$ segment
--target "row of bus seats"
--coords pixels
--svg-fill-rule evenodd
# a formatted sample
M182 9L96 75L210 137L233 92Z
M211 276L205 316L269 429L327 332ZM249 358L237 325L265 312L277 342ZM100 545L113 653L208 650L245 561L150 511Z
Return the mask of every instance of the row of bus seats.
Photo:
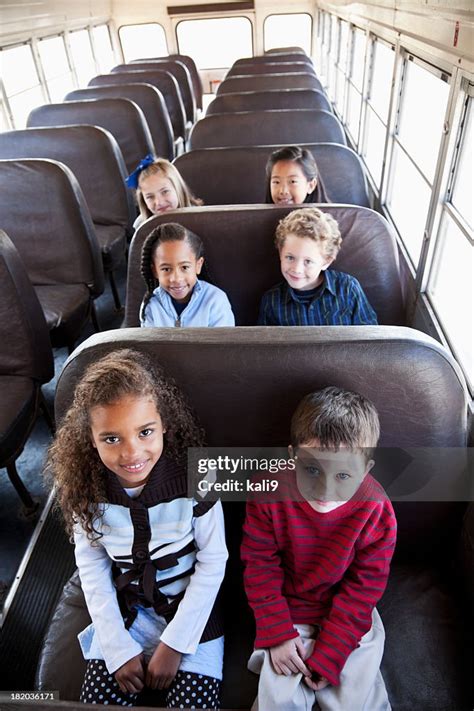
M60 162L46 160L0 160L0 206L1 224L17 248L42 307L53 346L67 346L71 353L81 330L91 315L95 317L93 300L104 291L104 277L100 250L93 223L80 186L70 169Z
M151 152L172 159L184 144L185 126L190 127L195 117L196 103L202 104L202 88L196 100L189 71L182 59L197 72L190 57L157 59L154 65L171 71L160 70L160 76L156 78L154 69L144 76L139 63L132 66L133 71L115 72L105 77L107 85L77 92L65 97L82 100L42 106L30 112L27 130L6 132L0 135L0 158L7 159L29 158L45 158L60 161L69 167L78 179L86 199L102 254L104 270L108 273L117 309L121 306L113 276L114 271L125 256L127 239L132 236L132 226L136 213L130 193L125 188L124 179L144 155ZM181 92L173 73L177 73L190 116L185 117ZM177 120L174 137L170 115ZM30 206L32 221L35 214L35 201ZM102 78L91 79L91 84L99 83ZM45 181L51 171L45 166ZM145 77L150 83L142 83Z
M104 79L109 82L124 76L132 77L136 84L110 85L79 91L90 97L89 92L105 92L110 98L97 98L40 107L31 113L29 127L73 124L74 133L63 128L62 141L58 140L57 128L47 141L45 131L6 132L0 139L0 154L2 158L46 157L65 162L78 178L90 210L103 256L104 267L110 278L116 304L120 305L112 274L125 253L126 238L130 236L134 212L129 196L124 200L124 187L118 183L123 177L123 170L117 170L118 152L110 147L109 152L117 153L117 159L103 161L92 145L85 149L78 124L92 123L110 132L117 140L125 161L125 170L130 170L146 152L157 152L150 130L166 137L167 155L173 152L171 122L162 96L156 86L141 84L142 72L133 70L113 72ZM260 149L256 165L257 151L239 154L222 152L202 156L192 152L182 157L183 165L178 165L194 191L199 184L205 193L204 199L207 204L222 204L252 200L249 194L255 189L253 201L261 200L265 149ZM342 130L332 113L324 111L320 118L322 127L330 120L332 135L311 133L313 114L311 109L288 111L295 120L289 122L295 128L292 135L282 135L281 121L288 122L287 114L277 109L265 112L266 135L252 138L252 130L262 126L260 114L252 112L236 115L219 116L218 144L225 145L225 129L221 122L231 120L230 132L234 136L240 133L234 129L236 119L241 130L242 119L250 122L245 141L258 143L272 141L279 143L313 141L323 137L342 142L344 138ZM368 205L365 180L357 156L341 145L327 145L313 150L328 176L329 194L332 200ZM202 159L216 170L205 170L210 186L206 192L206 180L197 178ZM118 96L124 86L130 95L142 102L142 109L147 108L147 120L134 101ZM150 103L146 104L145 99L158 101L160 119L155 124ZM183 78L187 79L188 97L193 85L184 64L178 63ZM237 162L243 175L247 174L247 180L234 180L239 173L231 168L233 161ZM170 60L153 60L156 66L169 68ZM270 122L275 121L275 132L272 137L268 131ZM150 61L143 64L133 63L129 67L154 66ZM341 151L351 169L341 164ZM219 175L233 176L225 182L217 179ZM167 73L167 80L175 85L177 80ZM191 114L197 101L191 94ZM200 122L203 131L211 116ZM157 126L164 126L168 129L160 133ZM307 137L303 135L307 125L310 132ZM97 182L102 188L97 190L95 176L100 177Z
M266 190L265 167L270 154L282 146L279 145L221 147L190 150L175 159L174 163L194 195L202 199L205 205L221 205L255 203L264 203ZM359 156L347 146L331 143L299 143L300 146L312 152L324 181L325 190L329 201L335 203L343 203L370 207L365 174Z
M132 226L136 213L132 197L125 185L126 169L120 148L112 134L96 126L78 125L74 126L34 128L0 133L0 159L39 159L47 157L68 167L77 179L92 220L96 238L100 247L104 271L108 274L117 308L121 306L113 275L124 257L127 241L133 234ZM50 167L36 160L35 165L36 174L43 172L43 191L54 191L54 184L48 185L48 180L52 180ZM32 197L28 206L31 217L30 230L35 230L33 220L42 206L40 195ZM53 225L49 225L46 237L51 245L51 240L72 241L75 230L57 236ZM5 225L5 229L13 229L14 236L19 232L28 243L28 228L21 222L17 222L16 228ZM48 249L41 255L43 260L51 259L55 250ZM71 245L71 249L81 253L81 244ZM5 219L16 220L15 214L11 213ZM83 247L90 249L89 240ZM73 274L79 280L79 274ZM58 274L58 281L63 278Z
M178 381L196 409L212 446L278 446L287 442L291 412L303 394L329 384L355 389L373 400L381 416L383 447L466 447L466 389L456 363L439 344L423 334L399 326L406 323L395 239L384 218L364 206L324 205L342 226L343 246L335 266L358 276L383 325L378 327L186 329L121 330L94 336L76 350L59 379L55 411L60 419L68 407L76 383L87 364L113 348L131 346L149 352ZM463 626L466 610L458 590L447 582L448 561L459 541L465 505L447 500L422 504L414 493L424 484L426 471L408 480L395 471L395 491L407 499L397 504L399 543L388 588L380 607L388 635L383 670L394 710L412 708L414 699L419 710L466 708L469 691L469 656ZM188 208L152 218L142 225L130 245L125 326L136 326L143 288L139 274L139 257L144 238L154 226L173 219L200 235L204 242L211 276L229 295L239 325L254 324L261 293L278 280L278 263L271 239L277 222L289 208L261 205ZM253 100L260 109L239 114L235 131L248 130L247 141L253 135L247 115L269 127L274 115L283 119L273 134L263 132L252 150L220 144L196 150L194 138L201 124L217 117L225 122L232 113L210 114L197 123L190 137L191 151L177 158L175 162L199 197L204 197L206 180L220 161L229 169L235 159L243 176L246 165L257 166L264 184L263 163L274 145L308 142L321 166L330 197L341 199L345 167L337 169L337 161L350 155L355 176L360 166L342 140L317 146L318 137L303 141L303 126L336 117L326 109L262 108L261 97ZM245 669L252 645L253 626L243 593L238 552L243 506L225 506L230 559L223 592L227 619L227 642L222 705L231 708L249 708L255 694L256 678ZM37 678L38 689L59 689L61 698L76 700L85 668L74 636L87 625L87 613L76 575L66 587L45 638ZM296 47L286 51L236 62L234 68L262 65L260 74L233 74L222 83L238 81L243 92L236 101L245 101L245 93L263 91L270 102L276 95L274 85L295 86L297 101L301 103L300 76L311 79L310 92L319 92L310 60ZM309 67L309 71L265 75L268 65L300 61ZM444 484L455 483L456 471L446 468ZM284 122L298 127L290 140L283 131ZM232 174L226 196L239 191ZM438 671L427 680L419 676L431 666ZM218 142L225 133L220 123L213 134ZM361 203L368 198L362 178ZM237 95L223 89L216 98ZM41 161L14 161L21 166ZM439 402L443 402L443 418L439 418ZM284 99L291 105L292 89ZM206 200L212 205L212 190Z
M5 212L11 203L10 194L20 190L25 170L36 175L30 186L41 184L42 190L32 190L28 197L31 220L19 230L11 211L3 224L13 236L30 270L30 277L41 297L53 343L67 346L71 352L90 310L96 317L92 299L101 294L96 240L100 246L104 270L108 274L117 308L120 302L113 275L124 255L135 212L130 193L124 187L125 174L145 152L155 150L160 136L164 136L167 154L175 155L170 117L162 94L154 85L141 83L143 66L153 66L152 61L128 66L119 66L109 77L110 82L125 74L138 83L112 84L72 92L66 98L82 98L86 100L41 107L31 113L28 130L4 132L0 137L0 159L22 159L3 172L9 188L3 191ZM262 201L264 164L271 146L247 150L221 149L206 152L192 151L178 158L178 166L191 186L207 187L198 177L202 164L206 165L210 183L204 197L207 204ZM345 147L337 144L308 145L313 151L327 177L330 199L368 205L364 175L358 157ZM58 180L67 183L70 174L54 167L50 160L58 161L71 169L78 180L90 212L96 239L89 226L84 230L83 219L86 211L82 199L68 214L69 220L73 212L80 215L78 229L62 230L59 238L64 259L55 259L51 265L48 241L55 238L59 228L54 222L42 220L46 193L56 193ZM189 117L194 117L196 103L202 104L202 90L194 97L188 71L178 61L179 69L172 84L187 78ZM39 253L26 254L35 221L40 221L44 228L35 240ZM78 260L88 262L94 252L94 278L74 268ZM45 275L56 291L54 304L50 304L52 289L44 290ZM88 297L88 307L76 297L78 288ZM155 60L156 66L169 69L172 61ZM253 323L256 317L248 315L237 323ZM69 195L79 195L76 184L68 188ZM221 175L233 175L233 182L219 180ZM65 209L56 211L59 222ZM321 92L310 90L315 94L328 101ZM48 158L46 162L22 160ZM270 92L272 101L279 92ZM330 169L339 162L339 171ZM337 173L345 176L344 181L339 180ZM122 90L127 94L128 99L123 99ZM67 125L55 126L56 121Z
M398 522L398 546L386 593L378 606L387 634L382 670L394 711L468 710L471 680L467 617L470 610L461 593L461 568L468 565L468 545L459 559L454 580L451 562L458 546L465 505L445 500L422 503L426 471L403 470L411 447L464 448L467 442L466 393L459 367L443 347L428 336L410 329L393 327L336 327L288 328L180 329L125 329L95 335L77 349L61 375L56 396L56 414L60 420L70 405L74 387L87 365L115 348L130 347L147 352L175 378L190 399L205 429L209 446L248 447L283 446L288 440L291 413L303 395L330 384L359 391L374 402L381 416L382 447L400 447L403 451L391 454L393 488L387 491L400 494L395 505ZM249 709L255 696L257 677L245 668L254 640L254 624L244 596L239 562L239 544L244 504L224 503L229 559L222 596L226 627L226 640L222 708ZM85 668L75 636L90 622L76 573L65 589L45 639L37 677L38 689L59 689L61 699L77 699ZM456 486L456 468L445 467L443 485Z
M27 129L0 133L0 205L1 225L13 241L42 311L50 345L67 348L71 352L86 322L91 316L95 330L99 330L94 301L104 290L104 271L108 274L116 307L122 308L113 273L124 259L136 212L131 192L125 186L126 175L146 153L155 152L171 159L183 149L185 138L196 117L196 104L202 105L202 89L194 62L188 57L166 57L147 64L148 72L142 72L142 65L119 67L106 77L105 86L96 86L104 77L91 80L92 88L66 97L81 100L42 106L30 112ZM23 447L40 400L37 394L31 401L33 408L16 408L14 404L24 404L25 387L15 377L12 382L20 385L11 394L12 407L5 409L4 418L13 417L2 431L0 458L28 510L35 506L15 470L14 462ZM17 353L25 339L20 328L2 340L4 347ZM1 373L9 377L17 375L14 357L6 353L6 361L11 365ZM8 293L15 281L6 280L3 304L9 304L16 295ZM18 362L22 365L28 356L34 357L34 350L27 348ZM35 356L42 360L44 349L38 348ZM35 381L38 387L46 381L42 378ZM32 313L32 321L42 322ZM25 306L33 301L26 297ZM25 204L29 212L24 216ZM194 84L189 71L194 73ZM6 251L11 254L9 242Z
M17 471L16 461L23 449L36 420L39 410L43 411L52 432L53 424L40 387L54 377L54 359L48 329L40 302L30 281L21 257L6 233L0 229L0 343L7 345L0 349L0 454L0 468L6 468L7 473L21 500L27 514L35 513L37 505L24 485Z
M233 309L237 326L256 325L260 300L264 292L281 279L279 260L272 240L278 222L292 210L287 206L229 206L188 208L180 214L154 216L140 226L130 246L128 266L126 309L124 325L130 327L139 326L139 310L144 290L143 280L140 273L141 253L144 241L153 228L174 219L202 238L211 281L227 293ZM335 268L349 273L359 280L381 324L402 325L406 323L401 286L398 255L394 233L382 216L366 207L330 205L323 206L338 222L343 238L342 247L335 261Z

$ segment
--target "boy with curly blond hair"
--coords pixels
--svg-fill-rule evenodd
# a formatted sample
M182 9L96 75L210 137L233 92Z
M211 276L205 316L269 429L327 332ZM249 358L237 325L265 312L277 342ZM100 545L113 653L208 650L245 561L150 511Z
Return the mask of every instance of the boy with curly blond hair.
M258 321L258 325L300 326L319 325L377 325L377 317L357 279L346 273L328 269L338 254L342 241L338 225L332 216L316 208L301 208L293 211L280 221L276 230L275 243L279 253L283 281L265 293L262 299Z

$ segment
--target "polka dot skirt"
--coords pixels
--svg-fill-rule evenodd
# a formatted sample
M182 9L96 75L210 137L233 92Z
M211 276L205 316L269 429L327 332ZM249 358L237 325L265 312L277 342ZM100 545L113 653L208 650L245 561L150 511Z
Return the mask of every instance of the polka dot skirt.
M133 694L125 693L121 691L113 675L109 675L108 671L103 660L89 660L87 666L83 684L80 696L80 702L85 703L94 704L134 706L138 694Z
M220 681L212 677L202 675L190 672L179 671L168 691L166 698L167 707L182 709L219 709L219 703Z
M178 671L177 675L166 693L166 704L168 708L187 709L219 709L220 681L215 678L191 672ZM109 674L103 660L89 660L87 666L80 697L82 703L109 705L135 706L139 694L126 693L122 692L116 681L114 676Z

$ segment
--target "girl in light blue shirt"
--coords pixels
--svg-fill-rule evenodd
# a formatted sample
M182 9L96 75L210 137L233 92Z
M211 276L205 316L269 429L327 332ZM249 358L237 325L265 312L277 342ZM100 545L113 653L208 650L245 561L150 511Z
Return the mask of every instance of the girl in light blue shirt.
M230 303L225 293L220 289L198 278L204 262L202 241L198 236L176 223L165 223L154 229L146 239L142 250L141 273L145 281L147 289L140 311L140 326L171 327L175 326L195 327L234 326L235 322Z

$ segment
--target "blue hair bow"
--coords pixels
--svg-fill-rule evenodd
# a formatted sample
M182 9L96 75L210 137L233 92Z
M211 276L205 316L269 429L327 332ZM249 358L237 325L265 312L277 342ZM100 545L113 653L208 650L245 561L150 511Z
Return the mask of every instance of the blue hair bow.
M141 172L155 161L155 157L150 153L143 158L140 162L135 170L125 179L126 185L130 188L138 188L138 179Z

